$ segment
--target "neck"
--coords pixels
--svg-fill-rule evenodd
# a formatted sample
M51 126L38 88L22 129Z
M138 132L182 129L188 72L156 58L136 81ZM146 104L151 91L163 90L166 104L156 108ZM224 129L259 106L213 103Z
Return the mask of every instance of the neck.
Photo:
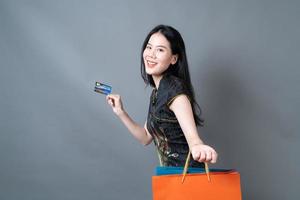
M158 89L159 85L160 82L163 76L163 75L158 76L154 75L152 75L153 80L155 84L156 89Z

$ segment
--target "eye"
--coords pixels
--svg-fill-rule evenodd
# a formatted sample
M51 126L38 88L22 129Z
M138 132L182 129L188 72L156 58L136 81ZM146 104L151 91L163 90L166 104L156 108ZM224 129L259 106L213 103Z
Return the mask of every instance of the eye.
M151 50L151 46L147 45L146 48L147 49Z
M158 48L157 51L160 52L164 52L164 49L160 48Z

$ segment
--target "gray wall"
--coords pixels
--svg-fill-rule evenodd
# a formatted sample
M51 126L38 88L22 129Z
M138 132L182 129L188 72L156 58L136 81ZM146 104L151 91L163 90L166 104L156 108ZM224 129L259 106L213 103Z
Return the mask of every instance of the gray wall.
M234 0L224 1L209 0L205 1L147 1L143 0L119 1L73 1L69 0L43 1L26 1L0 0L0 59L1 63L0 80L0 200L34 200L131 199L151 199L151 176L158 163L153 144L146 148L136 142L106 104L104 96L93 92L94 81L98 80L112 85L114 92L122 95L125 108L136 121L143 125L147 113L150 88L146 88L139 73L140 49L143 39L153 26L161 23L173 25L181 32L185 40L189 57L191 75L197 98L203 110L207 125L199 131L203 139L219 151L219 163L210 167L235 168L240 171L244 199L254 200L299 199L300 166L299 153L300 140L299 133L300 94L299 90L300 72L299 65L300 1Z

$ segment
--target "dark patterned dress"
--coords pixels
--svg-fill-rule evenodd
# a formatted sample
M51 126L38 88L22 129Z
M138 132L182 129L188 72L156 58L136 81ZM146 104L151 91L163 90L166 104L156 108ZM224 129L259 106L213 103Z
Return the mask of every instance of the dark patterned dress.
M151 95L150 100L149 110L147 120L147 128L149 132L152 136L154 140L155 145L157 148L160 164L162 166L184 166L187 156L189 149L186 139L177 119L173 111L169 109L169 106L175 98L179 95L184 94L188 96L187 90L183 81L175 76L166 74L164 75L160 81L159 87L158 89L154 88ZM200 163L191 159L189 166L194 167L204 167L203 163Z

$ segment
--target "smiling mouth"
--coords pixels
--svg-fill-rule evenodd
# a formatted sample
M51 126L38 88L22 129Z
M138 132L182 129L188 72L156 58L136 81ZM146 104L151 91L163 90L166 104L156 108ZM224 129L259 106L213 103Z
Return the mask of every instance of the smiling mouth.
M154 67L157 63L158 62L154 62L147 60L146 61L146 62L149 68L150 67Z

